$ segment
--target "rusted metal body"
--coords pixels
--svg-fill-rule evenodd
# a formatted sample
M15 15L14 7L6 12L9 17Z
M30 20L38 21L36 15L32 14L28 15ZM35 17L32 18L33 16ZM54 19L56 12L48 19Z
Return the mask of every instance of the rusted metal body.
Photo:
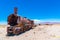
M9 15L8 18L8 25L9 25L11 26L7 27L7 34L19 34L24 32L28 30L33 28L34 24L34 22L35 21L31 20L25 18L27 17L23 18L19 16L17 16L17 8L14 9L14 14Z

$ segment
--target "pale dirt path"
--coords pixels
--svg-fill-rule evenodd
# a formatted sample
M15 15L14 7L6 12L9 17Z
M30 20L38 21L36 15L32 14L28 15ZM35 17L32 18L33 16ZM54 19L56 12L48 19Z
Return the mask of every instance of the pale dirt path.
M17 35L13 36L9 36L11 37L6 36L6 27L4 28L0 28L0 40L60 40L60 25L50 25L48 26L44 25L40 25L42 26L38 26L33 29L30 30L20 35L16 36Z

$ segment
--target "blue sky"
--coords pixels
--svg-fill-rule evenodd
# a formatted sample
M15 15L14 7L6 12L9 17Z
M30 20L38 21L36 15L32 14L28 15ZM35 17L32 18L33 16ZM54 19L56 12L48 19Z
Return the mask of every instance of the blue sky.
M13 12L14 14L14 7L18 7L18 14L21 16L25 17L25 16L30 19L36 19L41 20L39 19L43 20L48 19L46 20L51 19L57 20L56 19L60 20L60 0L0 0L0 25L2 22L6 22L7 20L8 15L12 14Z

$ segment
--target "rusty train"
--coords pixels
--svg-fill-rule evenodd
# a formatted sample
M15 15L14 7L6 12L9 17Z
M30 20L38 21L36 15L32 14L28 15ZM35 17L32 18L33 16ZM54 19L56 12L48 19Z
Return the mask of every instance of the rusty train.
M34 21L26 18L27 17L22 17L17 15L17 8L15 7L14 9L14 13L8 16L7 23L8 21L7 33L7 35L15 34L16 35L24 32L28 30L33 28L34 26Z

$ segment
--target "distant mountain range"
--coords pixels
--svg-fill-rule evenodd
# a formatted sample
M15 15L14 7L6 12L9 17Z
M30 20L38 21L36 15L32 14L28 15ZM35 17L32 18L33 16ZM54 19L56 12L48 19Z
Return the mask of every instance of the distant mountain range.
M37 25L38 24L60 24L60 22L42 22L38 23L34 23Z
M41 22L38 24L60 24L60 22Z
M34 22L36 24L60 24L60 20L50 20L52 19L48 20L39 20L35 19Z

